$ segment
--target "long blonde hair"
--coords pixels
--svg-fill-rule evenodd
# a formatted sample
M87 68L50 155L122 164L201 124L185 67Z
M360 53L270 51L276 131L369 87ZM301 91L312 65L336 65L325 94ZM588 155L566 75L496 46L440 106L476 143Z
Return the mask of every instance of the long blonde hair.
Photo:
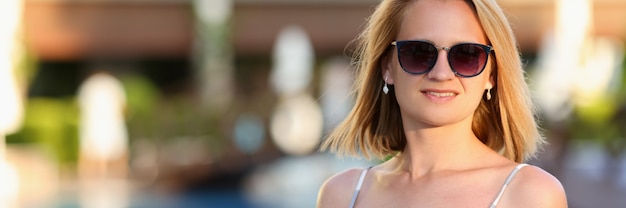
M406 141L398 104L393 92L383 96L381 91L383 84L381 64L394 38L398 32L406 8L416 0L382 0L368 20L365 28L355 41L356 45L353 62L357 70L357 75L355 85L356 103L346 119L331 132L321 146L322 152L327 149L340 155L358 156L362 154L367 160L373 156L379 159L404 151ZM488 39L495 51L492 63L492 75L497 86L490 92L495 96L490 100L482 100L474 114L472 129L476 136L486 145L513 161L520 162L533 156L539 144L543 143L543 138L540 134L534 116L535 111L525 79L520 56L514 35L505 15L494 0L473 0L468 2L474 9Z

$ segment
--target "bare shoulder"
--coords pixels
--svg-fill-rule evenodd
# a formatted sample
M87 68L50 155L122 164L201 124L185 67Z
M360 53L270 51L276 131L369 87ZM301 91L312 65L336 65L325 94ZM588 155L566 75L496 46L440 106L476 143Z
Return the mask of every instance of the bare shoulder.
M318 208L331 207L349 207L351 198L356 186L361 173L364 169L352 168L336 174L326 180L322 185L320 189L318 194L317 205Z
M511 182L508 187L502 199L501 204L505 207L556 207L567 207L567 201L565 192L562 185L558 179L541 168L530 165L521 169Z

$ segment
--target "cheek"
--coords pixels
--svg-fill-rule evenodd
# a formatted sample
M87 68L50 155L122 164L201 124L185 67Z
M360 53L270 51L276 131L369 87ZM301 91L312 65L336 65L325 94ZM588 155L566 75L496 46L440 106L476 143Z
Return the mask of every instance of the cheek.
M404 107L415 106L420 99L421 94L419 85L420 87L423 82L423 75L411 75L405 72L399 68L395 68L394 73L394 88L395 96L399 104Z
M394 89L397 91L402 92L406 91L416 84L416 77L405 72L403 70L400 66L397 62L389 65L393 68L391 68L391 75L390 79L394 79L389 82L394 85ZM396 59L391 60L395 62Z
M465 91L466 94L473 100L480 100L484 93L489 82L489 78L485 76L484 79L482 76L480 79L476 80L462 80L461 82Z

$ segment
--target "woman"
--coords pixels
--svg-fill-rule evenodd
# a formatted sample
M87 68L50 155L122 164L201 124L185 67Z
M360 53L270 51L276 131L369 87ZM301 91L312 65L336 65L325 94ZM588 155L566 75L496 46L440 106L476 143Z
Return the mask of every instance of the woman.
M524 160L532 156L543 141L533 116L533 109L513 34L504 14L494 0L383 0L368 21L368 25L359 37L356 62L358 67L356 104L350 114L329 136L322 146L322 150L328 149L341 155L362 155L368 158L389 159L381 164L367 169L350 169L328 179L321 188L318 198L318 207L547 207L567 207L566 197L561 184L556 178L538 167L522 164Z

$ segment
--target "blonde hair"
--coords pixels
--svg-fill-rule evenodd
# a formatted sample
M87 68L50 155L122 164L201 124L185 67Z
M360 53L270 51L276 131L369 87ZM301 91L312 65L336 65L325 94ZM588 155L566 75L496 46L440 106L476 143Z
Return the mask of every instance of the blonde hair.
M340 155L358 156L362 154L368 160L373 156L379 159L404 151L406 139L402 125L399 106L393 92L383 96L381 91L383 84L381 64L394 38L398 32L406 8L416 0L383 0L368 20L365 29L357 38L353 64L357 67L357 75L355 85L356 103L346 119L331 132L321 146L322 152L327 149ZM520 55L514 35L505 15L494 0L474 0L467 1L474 10L485 33L495 52L491 72L497 85L490 92L495 96L490 100L482 100L475 112L472 127L473 132L483 143L512 161L519 162L534 156L538 146L543 141L534 118L535 109L532 103L529 89L525 81Z

